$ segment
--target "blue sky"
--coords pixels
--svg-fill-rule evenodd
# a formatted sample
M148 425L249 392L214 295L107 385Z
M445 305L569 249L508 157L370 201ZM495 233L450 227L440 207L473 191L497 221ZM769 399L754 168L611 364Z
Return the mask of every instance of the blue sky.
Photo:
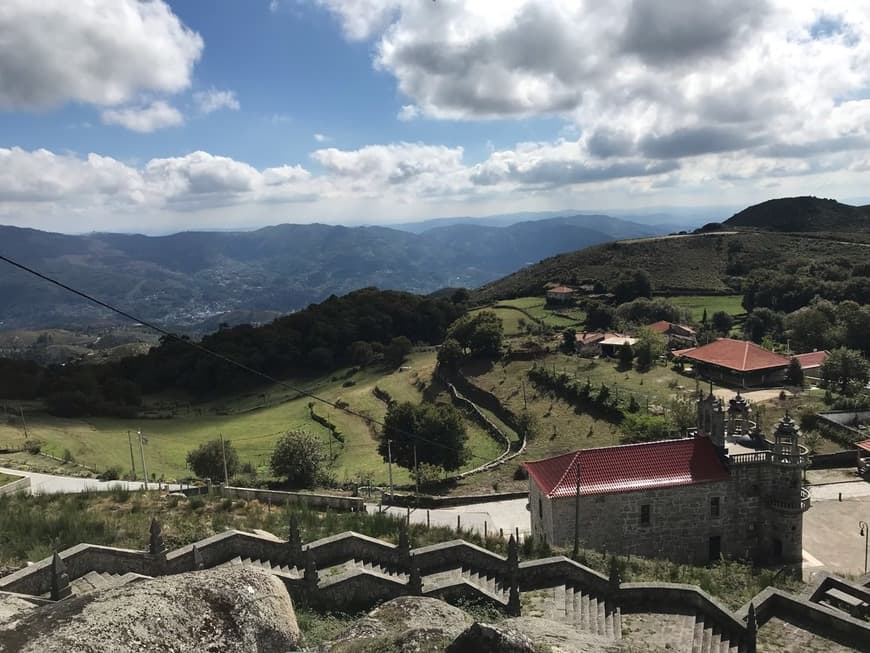
M554 0L224 0L218 1L92 0L87 8L64 0L7 0L0 14L0 58L0 223L74 232L105 230L160 232L189 228L247 228L280 222L389 223L440 216L571 208L593 210L747 204L782 195L813 194L845 200L864 196L870 161L870 11L848 2L698 1L691 5L613 0L607 3Z

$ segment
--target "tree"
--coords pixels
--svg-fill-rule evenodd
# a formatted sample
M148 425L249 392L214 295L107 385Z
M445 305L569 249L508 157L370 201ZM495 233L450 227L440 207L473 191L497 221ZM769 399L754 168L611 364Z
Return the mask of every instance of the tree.
M563 339L563 348L569 352L573 352L576 344L576 331L572 328L568 328L562 333Z
M708 308L704 307L700 323L705 326L707 325L708 319L707 309Z
M781 338L783 330L783 314L763 307L753 309L749 314L744 322L743 329L744 335L749 339L756 343L761 343L765 337L771 337L775 339Z
M804 372L800 361L796 358L791 358L786 373L786 382L790 385L801 387L804 385Z
M374 358L374 351L371 343L364 341L353 341L350 346L350 354L352 363L360 367L366 367Z
M483 310L476 313L466 315L455 321L449 328L447 337L456 341L463 350L470 350L471 354L488 357L499 356L503 340L503 328L502 321L494 311Z
M391 365L400 365L411 351L412 347L411 341L406 336L399 336L392 339L389 344L384 349L384 358L387 363Z
M620 368L625 370L630 369L634 358L634 352L631 345L626 340L618 349L617 354Z
M614 312L613 308L597 301L591 301L585 306L586 314L586 320L585 325L588 330L606 329L612 326L614 319Z
M651 281L649 273L641 268L632 272L623 274L616 283L612 291L615 296L617 304L621 304L635 299L639 297L651 297Z
M695 402L690 398L683 396L675 396L670 403L668 416L673 427L679 434L683 436L687 435L689 430L697 425L697 415Z
M408 469L414 469L414 450L416 445L416 458L418 463L429 463L450 471L458 469L467 460L469 453L466 447L467 437L465 425L461 415L453 406L446 404L427 404L415 405L410 402L392 404L388 409L380 439L379 451L386 461L390 451L394 462Z
M198 447L188 452L186 458L187 467L200 478L209 478L215 480L224 480L224 454L221 449L221 442L218 438L203 443ZM223 445L226 457L226 471L229 478L235 476L239 469L240 463L237 451L232 445L230 440L224 440Z
M283 477L289 486L297 488L308 488L326 483L331 480L330 471L332 464L326 445L315 436L305 430L294 430L286 433L277 442L270 457L270 469L275 476Z
M463 358L463 351L461 345L453 338L447 338L438 350L437 359L439 363L444 365L449 368L453 368Z
M838 388L841 394L852 394L856 385L862 386L866 384L870 375L867 362L858 351L842 347L832 351L820 368L820 376L826 387L834 386Z
M666 343L664 335L651 329L645 327L638 330L637 335L637 341L633 347L635 354L635 362L636 366L639 371L647 371L652 365L655 360L665 352L666 348Z
M792 347L797 351L811 351L815 349L827 349L833 342L833 335L836 330L834 322L828 312L815 306L807 306L787 315L785 319L785 325Z
M723 335L727 335L733 326L734 322L733 316L724 311L715 311L711 318L711 324L713 329L717 332Z

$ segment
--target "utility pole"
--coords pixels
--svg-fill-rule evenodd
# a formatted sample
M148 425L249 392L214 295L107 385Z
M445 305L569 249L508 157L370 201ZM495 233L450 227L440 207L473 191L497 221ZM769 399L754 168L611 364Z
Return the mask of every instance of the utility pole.
M26 423L24 415L23 408L21 405L19 405L20 415L24 432L25 438L26 439L28 439L28 436Z
M521 380L522 391L524 404L524 409L527 408L527 402L525 385L524 380Z
M577 560L579 556L580 524L580 491L581 485L580 464L579 459L576 466L576 477L575 514L574 543L572 557L573 560Z
M394 490L393 485L392 466L391 443L391 439L387 439L388 449L388 471L389 477L390 499L390 503L392 503Z
M222 452L223 465L224 477L224 484L226 488L229 485L228 480L228 476L225 445L221 432L219 436Z
M128 428L127 432L129 449L130 452L132 476L135 480L136 475L135 462L134 454L130 430Z
M144 488L147 492L148 488L148 484L147 469L145 461L144 451L141 428L137 432L138 439L141 459L143 470Z

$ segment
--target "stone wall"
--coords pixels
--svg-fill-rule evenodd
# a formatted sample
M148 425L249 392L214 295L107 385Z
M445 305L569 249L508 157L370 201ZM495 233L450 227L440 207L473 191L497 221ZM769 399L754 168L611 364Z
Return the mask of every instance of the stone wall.
M31 485L31 478L29 477L23 477L4 485L0 486L0 496L19 493L20 492L29 492Z
M249 500L255 500L283 505L302 505L317 510L334 510L354 512L365 512L365 502L362 498L310 493L294 492L227 486L218 486L218 492L221 496Z

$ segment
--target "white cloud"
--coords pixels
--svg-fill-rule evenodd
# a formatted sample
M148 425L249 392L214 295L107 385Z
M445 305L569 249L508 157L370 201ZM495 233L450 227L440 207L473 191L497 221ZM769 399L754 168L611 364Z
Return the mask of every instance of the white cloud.
M63 0L4 0L0 5L0 99L0 108L23 109L52 107L72 101L103 106L112 106L130 102L144 92L161 93L176 93L190 86L192 68L203 52L203 40L198 34L188 29L162 0L90 0L86 3Z
M397 118L401 121L410 121L415 119L420 116L420 110L415 105L411 104L406 104L408 105L403 105L397 115Z
M671 161L734 151L765 159L781 146L798 144L807 151L861 144L870 131L862 105L870 87L870 5L843 0L795 2L784 0L698 0L689 4L617 0L605 3L571 0L504 0L500 2L422 2L418 0L361 1L317 0L337 18L348 40L373 40L373 66L394 76L400 91L408 100L397 116L403 120L423 115L437 119L513 119L551 115L560 116L581 134L578 164L585 170L638 171L639 178Z
M193 93L193 98L200 112L206 114L222 109L226 109L236 111L240 110L240 104L234 91L228 90L218 90L213 88L206 91Z
M144 106L102 110L101 119L104 124L119 125L131 130L143 133L147 133L163 128L179 126L184 123L184 118L180 111L173 107L163 100L158 100Z
M328 142L332 140L333 139L329 136L321 133L314 133L313 136L314 140L320 143Z

